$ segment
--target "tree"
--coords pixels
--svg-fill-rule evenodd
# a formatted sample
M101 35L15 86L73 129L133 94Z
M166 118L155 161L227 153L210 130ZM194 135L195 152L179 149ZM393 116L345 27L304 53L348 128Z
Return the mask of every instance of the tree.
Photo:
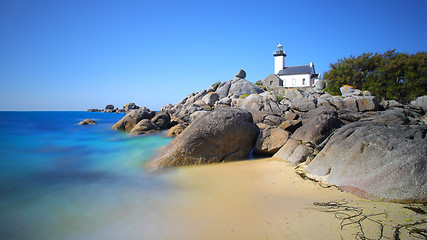
M410 55L406 53L400 53L395 50L391 50L382 54L364 53L358 57L351 56L347 58L339 59L337 63L330 64L330 69L324 73L324 78L328 80L328 85L327 90L332 94L340 94L339 88L344 85L350 85L362 90L367 90L373 93L381 100L388 100L393 99L403 103L406 103L418 96L427 95L427 52L420 52Z

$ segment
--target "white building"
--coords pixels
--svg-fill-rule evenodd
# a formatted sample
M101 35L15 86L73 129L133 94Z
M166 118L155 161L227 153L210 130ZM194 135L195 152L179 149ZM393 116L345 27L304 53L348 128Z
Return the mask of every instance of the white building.
M274 74L272 74L265 79L264 80L264 85L268 87L306 87L313 87L319 79L319 74L316 74L314 65L311 61L309 65L298 66L294 66L286 67L285 64L286 53L283 49L283 46L279 43L276 50L273 55L274 57Z

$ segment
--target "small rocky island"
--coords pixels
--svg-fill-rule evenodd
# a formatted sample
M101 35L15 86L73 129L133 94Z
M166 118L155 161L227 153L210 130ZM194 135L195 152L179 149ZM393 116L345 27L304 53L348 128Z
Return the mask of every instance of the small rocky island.
M298 89L280 88L268 89L260 83L255 84L245 80L246 72L241 69L232 80L215 84L199 92L190 94L175 105L170 104L163 107L159 113L144 107L128 106L122 110L128 113L112 128L128 132L132 135L148 134L168 129L167 135L176 138L146 165L148 169L155 170L165 167L202 164L246 159L250 153L261 156L271 156L295 166L310 178L334 185L363 197L391 201L427 201L427 149L426 126L427 96L420 97L410 104L404 105L394 100L379 102L370 92L358 90L350 86L341 86L341 96L333 96L324 91L325 84L323 80L318 81L314 88Z

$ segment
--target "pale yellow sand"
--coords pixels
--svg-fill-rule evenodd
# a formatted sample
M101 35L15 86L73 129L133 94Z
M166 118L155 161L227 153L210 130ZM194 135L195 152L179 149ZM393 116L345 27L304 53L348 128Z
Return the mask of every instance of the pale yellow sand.
M336 188L323 188L319 184L303 179L296 174L293 167L288 166L284 163L270 159L264 159L211 165L177 168L164 173L170 181L174 181L179 186L174 194L173 204L169 204L159 212L163 224L153 224L150 228L155 232L163 232L159 238L166 239L355 239L356 234L361 233L358 223L339 228L342 220L337 219L335 213L319 211L323 208L314 206L313 202L346 201L346 205L362 209L364 215L380 213L386 213L370 217L361 222L365 236L374 239L379 239L381 232L380 222L384 225L383 238L387 237L393 239L394 227L400 224L409 224L426 218L426 216L404 208L402 204L372 201L363 199L349 193L340 191ZM416 239L409 236L407 230L401 229L401 239ZM423 229L427 224L417 226ZM337 217L346 217L341 214ZM354 219L363 219L361 216ZM423 207L421 204L415 207Z

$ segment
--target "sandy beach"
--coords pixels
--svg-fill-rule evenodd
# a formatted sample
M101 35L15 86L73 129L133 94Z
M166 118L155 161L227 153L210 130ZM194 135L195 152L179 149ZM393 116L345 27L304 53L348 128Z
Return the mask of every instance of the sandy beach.
M174 196L174 204L166 206L161 213L169 213L162 217L162 224L155 224L151 226L154 232L170 232L158 238L189 239L359 239L364 236L368 239L381 239L392 238L397 225L411 224L425 220L425 216L405 207L410 206L396 203L380 202L363 199L333 187L326 188L318 183L303 179L295 173L294 168L274 159L262 159L209 165L189 167L179 167L164 174L179 186ZM408 229L400 228L400 239L412 239L408 233ZM421 205L411 205L412 207L426 209ZM425 228L427 224L416 226L421 229Z

